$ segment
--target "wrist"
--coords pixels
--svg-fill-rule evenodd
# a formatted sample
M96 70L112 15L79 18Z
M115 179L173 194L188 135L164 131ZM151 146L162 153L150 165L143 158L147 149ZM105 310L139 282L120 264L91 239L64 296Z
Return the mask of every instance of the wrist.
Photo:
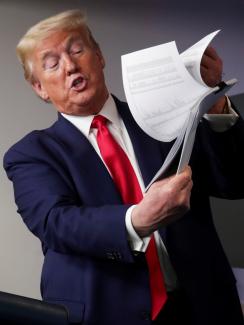
M138 206L137 206L132 210L131 217L131 223L135 231L140 238L144 238L145 237L150 236L153 231L148 226L144 225L143 221L143 217L138 208Z

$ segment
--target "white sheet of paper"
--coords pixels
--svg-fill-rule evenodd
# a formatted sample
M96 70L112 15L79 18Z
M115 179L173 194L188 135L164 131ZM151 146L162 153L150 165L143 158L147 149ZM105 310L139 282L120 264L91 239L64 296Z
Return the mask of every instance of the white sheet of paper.
M170 141L176 138L180 133L182 127L188 116L190 110L198 98L205 93L208 88L194 80L185 67L176 47L175 41L128 54L122 56L122 72L124 88L127 100L132 114L138 125L148 134L152 137L160 141Z
M220 31L218 30L206 36L185 51L179 55L175 42L171 42L127 54L122 56L122 74L125 93L132 115L140 127L148 134L152 137L160 141L170 141L176 138L189 115L190 111L199 97L205 93L210 89L202 80L200 72L200 64L202 56L206 48L214 37Z

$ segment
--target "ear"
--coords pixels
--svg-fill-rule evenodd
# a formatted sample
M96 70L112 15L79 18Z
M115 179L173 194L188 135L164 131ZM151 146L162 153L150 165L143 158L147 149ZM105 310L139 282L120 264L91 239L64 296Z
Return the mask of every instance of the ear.
M49 97L45 89L42 85L41 82L35 79L31 81L31 85L36 94L40 97L45 101L49 101Z

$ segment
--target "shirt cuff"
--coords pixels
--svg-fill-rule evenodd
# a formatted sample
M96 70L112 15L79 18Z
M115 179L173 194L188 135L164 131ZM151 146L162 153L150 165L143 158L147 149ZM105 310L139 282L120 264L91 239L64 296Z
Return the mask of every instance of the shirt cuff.
M203 116L209 123L212 130L218 132L222 132L226 131L230 128L235 124L239 117L237 113L235 112L231 106L231 103L228 97L226 97L229 111L229 114L204 114L204 116Z
M134 228L132 224L131 217L133 209L137 206L135 205L133 205L126 211L125 220L126 227L127 231L128 239L131 249L136 252L145 252L149 242L150 238L150 236L148 237L142 237L144 238L139 237Z

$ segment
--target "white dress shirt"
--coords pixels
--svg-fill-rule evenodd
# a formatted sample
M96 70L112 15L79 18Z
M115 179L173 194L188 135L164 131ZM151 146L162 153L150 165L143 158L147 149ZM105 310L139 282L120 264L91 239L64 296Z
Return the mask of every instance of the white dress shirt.
M132 144L122 118L119 115L114 101L111 95L108 98L99 114L107 118L108 120L107 126L110 132L126 153L133 167L143 194L145 191L145 187L141 173L133 148ZM174 270L172 266L165 246L157 230L154 233L160 263L164 276L165 284L168 291L174 290L177 286L177 278ZM76 128L82 132L94 148L102 160L109 173L109 171L100 153L96 138L97 129L91 128L91 124L94 116L75 116L64 114L62 113L63 117L70 121ZM131 206L127 211L125 217L125 222L128 235L128 240L133 251L141 252L145 252L150 239L149 237L140 238L134 229L131 220L131 212L135 206ZM229 99L228 101L231 114L220 115L214 114L203 116L208 119L212 128L216 131L224 131L236 122L238 115L231 109Z

